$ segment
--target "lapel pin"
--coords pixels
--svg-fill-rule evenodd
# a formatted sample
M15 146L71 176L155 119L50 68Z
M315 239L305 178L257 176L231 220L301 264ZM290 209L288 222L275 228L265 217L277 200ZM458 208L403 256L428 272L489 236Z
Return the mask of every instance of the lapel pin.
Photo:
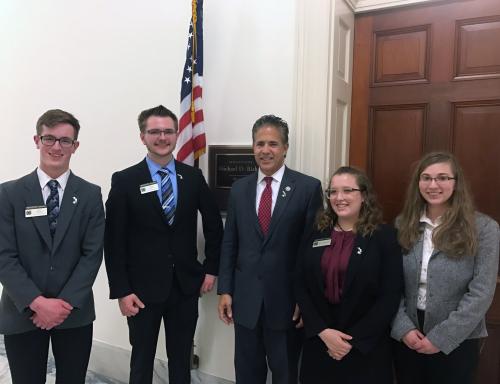
M286 197L287 194L285 193L288 192L292 189L291 188L290 186L285 186L283 190L282 191L282 195L281 195L283 198Z
M73 202L72 200L73 205L76 205L78 201L77 197L75 196L73 196Z
M183 176L181 174L177 173L177 177L178 176L180 180L183 180Z
M362 249L359 247L357 247L357 254L360 255L362 254Z

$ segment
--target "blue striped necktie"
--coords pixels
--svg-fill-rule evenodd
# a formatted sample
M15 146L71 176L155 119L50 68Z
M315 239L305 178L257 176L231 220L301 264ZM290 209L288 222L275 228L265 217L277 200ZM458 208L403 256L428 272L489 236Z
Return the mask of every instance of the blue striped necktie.
M46 201L47 210L49 225L50 232L52 236L54 236L57 224L57 220L59 213L59 199L58 186L59 184L57 180L50 180L47 184L50 190L50 193Z
M157 171L160 174L161 178L162 205L162 208L165 214L168 224L171 225L173 224L175 212L175 206L174 193L171 180L168 171L165 169L161 169Z

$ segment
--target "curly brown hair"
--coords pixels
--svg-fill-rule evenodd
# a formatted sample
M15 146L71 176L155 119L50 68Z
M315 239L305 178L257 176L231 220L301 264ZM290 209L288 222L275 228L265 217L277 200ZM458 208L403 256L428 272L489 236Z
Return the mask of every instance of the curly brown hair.
M328 185L330 185L334 176L346 174L352 175L355 179L359 189L363 196L364 200L361 206L358 220L355 226L354 231L364 236L371 235L382 222L382 212L376 198L376 195L371 182L365 173L361 170L357 168L349 166L342 166L335 171L330 178ZM325 193L326 207L318 216L316 223L317 229L321 231L328 229L332 229L337 223L338 217L332 208L329 200L328 193Z
M477 250L478 242L475 221L475 211L468 185L464 177L464 173L457 160L450 152L432 152L423 156L416 166L409 184L403 209L396 222L399 241L404 250L408 252L420 238L422 231L420 224L420 218L426 206L426 202L420 193L419 186L420 176L427 167L439 163L449 163L455 179L454 191L448 201L448 207L441 218L441 223L433 232L433 241L435 248L445 253L450 257L459 258L465 255L474 255Z

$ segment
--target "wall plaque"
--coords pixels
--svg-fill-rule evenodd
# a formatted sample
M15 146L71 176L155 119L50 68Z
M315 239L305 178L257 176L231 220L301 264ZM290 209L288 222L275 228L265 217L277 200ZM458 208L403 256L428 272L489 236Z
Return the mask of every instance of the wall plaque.
M219 208L222 212L226 212L230 190L234 181L256 171L257 167L254 157L252 147L248 146L214 145L210 145L208 150L209 162L209 185L213 192L217 201Z

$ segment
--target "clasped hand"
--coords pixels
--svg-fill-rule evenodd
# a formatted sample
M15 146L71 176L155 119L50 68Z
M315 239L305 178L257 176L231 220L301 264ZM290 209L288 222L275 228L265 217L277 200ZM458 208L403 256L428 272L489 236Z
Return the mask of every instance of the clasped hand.
M49 330L61 324L70 314L73 308L69 303L61 299L53 298L46 298L42 296L39 296L33 300L29 307L34 313L30 318L36 327L45 330Z
M329 356L336 360L340 360L348 354L352 348L352 345L347 341L352 340L352 336L349 335L334 329L326 329L319 333L319 336L325 344L327 348L327 352Z
M417 329L413 329L407 333L403 336L402 340L408 348L412 349L419 353L426 354L431 354L438 353L440 350L432 344L430 340Z

